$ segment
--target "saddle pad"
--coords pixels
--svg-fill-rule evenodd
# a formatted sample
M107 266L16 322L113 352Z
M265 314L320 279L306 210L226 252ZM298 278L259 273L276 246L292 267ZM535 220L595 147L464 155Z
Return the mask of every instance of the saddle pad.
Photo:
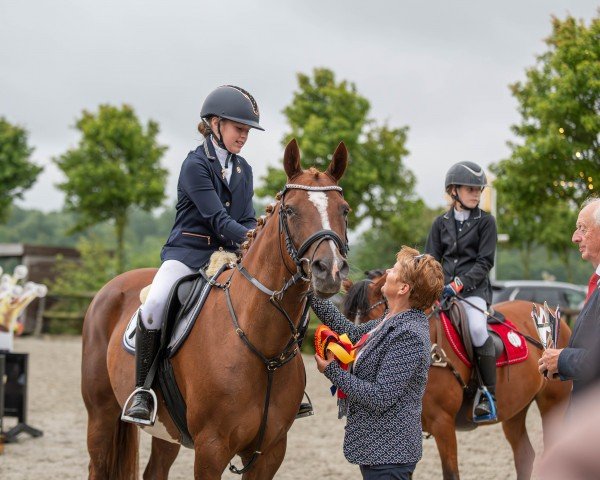
M210 283L205 283L199 296L194 305L184 317L178 320L173 329L167 348L168 356L172 357L177 351L183 343L192 327L210 291L211 287ZM129 353L135 355L135 335L136 327L137 311L136 309L125 330L123 337L123 348ZM228 267L224 264L212 278L215 279Z
M525 338L519 333L511 329L516 329L513 323L506 319L504 323L488 323L488 329L496 333L501 339L504 345L504 349L500 356L495 360L498 367L522 362L528 358L528 347ZM462 340L454 326L444 312L440 312L440 320L447 338L453 350L463 363L469 367L473 366L466 353Z

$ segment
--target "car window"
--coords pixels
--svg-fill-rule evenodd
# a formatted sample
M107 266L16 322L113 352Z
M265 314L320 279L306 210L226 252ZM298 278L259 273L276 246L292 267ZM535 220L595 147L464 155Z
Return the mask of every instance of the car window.
M510 289L502 288L504 287L493 286L492 289L492 304L500 303L509 299L509 295L511 291Z
M581 309L582 305L585 300L585 293L581 291L575 290L565 290L565 295L567 299L568 308L577 309Z
M555 288L543 287L520 287L514 297L516 299L534 302L541 304L547 302L550 308L554 308L558 305L565 304L561 296L560 291Z
M550 307L553 308L564 303L560 290L553 288L541 288L536 291L535 301L541 304L547 302Z
M535 290L531 288L527 287L518 287L517 292L510 296L515 300L535 301Z

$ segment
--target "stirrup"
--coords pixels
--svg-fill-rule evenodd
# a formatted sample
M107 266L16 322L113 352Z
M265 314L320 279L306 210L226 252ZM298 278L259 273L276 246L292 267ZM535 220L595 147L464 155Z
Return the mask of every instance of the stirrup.
M125 402L122 411L121 420L125 422L131 423L143 426L153 426L155 422L158 410L157 407L158 404L156 395L153 389L146 389L143 387L137 387L130 395ZM139 393L144 392L150 394L152 399L153 407L153 412L150 420L141 419L130 416L125 414L131 401L135 394Z
M307 403L301 403L299 409L299 410L295 418L296 419L303 418L314 415L314 411L313 407L312 402L306 391L304 393L308 401Z
M485 386L478 387L478 389L474 399L472 415L473 417L473 422L477 423L484 422L490 422L497 421L497 414L496 403L492 395L489 391ZM476 407L479 405L482 395L486 397L489 403L490 407L490 413L478 416L476 416L475 411Z

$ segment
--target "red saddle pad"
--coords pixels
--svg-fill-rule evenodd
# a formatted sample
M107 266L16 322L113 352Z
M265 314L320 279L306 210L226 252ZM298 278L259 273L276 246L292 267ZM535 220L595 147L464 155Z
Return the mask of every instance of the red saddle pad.
M495 363L498 367L522 362L528 358L528 346L525 338L520 333L516 332L516 328L513 323L506 319L504 323L493 323L487 325L501 337L505 349ZM471 363L467 357L466 351L463 343L456 329L448 317L444 312L440 312L440 319L447 338L453 350L457 355L467 366L471 367Z

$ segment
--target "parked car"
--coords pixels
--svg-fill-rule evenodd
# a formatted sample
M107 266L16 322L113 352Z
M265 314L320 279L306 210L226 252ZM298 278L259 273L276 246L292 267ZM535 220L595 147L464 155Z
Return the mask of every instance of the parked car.
M504 281L492 281L493 301L494 304L504 301L517 300L524 300L543 304L545 300L553 310L558 304L565 317L566 322L572 323L581 309L585 300L587 291L587 286L578 285L564 282L545 281L537 280L508 280Z

